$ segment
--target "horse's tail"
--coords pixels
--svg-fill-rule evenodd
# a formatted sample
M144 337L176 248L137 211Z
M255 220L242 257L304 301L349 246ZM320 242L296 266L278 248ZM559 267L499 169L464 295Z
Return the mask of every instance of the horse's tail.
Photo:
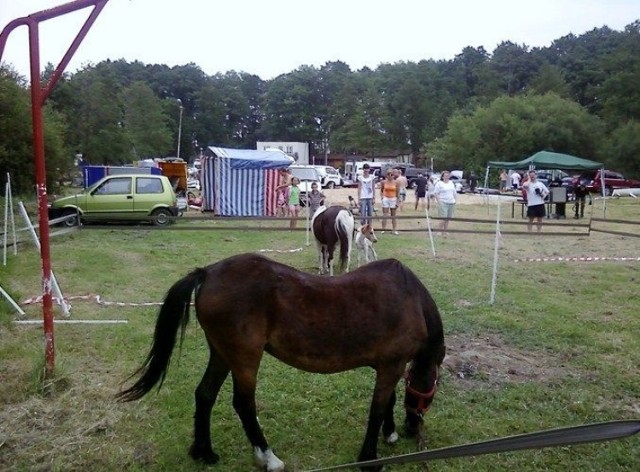
M351 213L348 210L344 209L337 214L335 225L336 235L337 233L340 243L340 270L343 271L349 267L349 262L352 245L354 230L354 219Z
M140 375L136 383L129 388L117 394L116 398L121 401L130 401L139 399L147 393L157 384L161 387L167 372L179 329L181 329L181 345L183 340L186 326L189 319L189 310L193 291L202 283L208 273L202 268L197 268L173 285L168 291L158 315L151 349L144 363L129 379L135 376Z

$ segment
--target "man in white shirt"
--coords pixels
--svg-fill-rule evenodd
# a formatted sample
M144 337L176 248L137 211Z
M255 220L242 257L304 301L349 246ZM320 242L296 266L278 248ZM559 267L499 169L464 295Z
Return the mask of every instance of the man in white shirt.
M514 171L511 175L512 190L517 191L519 187L521 179L521 175L516 171Z
M528 225L528 231L531 232L534 220L536 220L537 227L537 231L540 232L542 228L542 218L546 216L545 207L545 198L549 195L549 191L545 185L541 182L537 181L537 175L534 169L528 172L528 179L522 186L526 192L527 198L527 216L529 220Z
M372 224L373 206L375 202L375 194L374 190L375 182L375 176L370 173L370 168L369 164L363 164L363 174L357 178L358 186L358 203L361 220L361 225Z

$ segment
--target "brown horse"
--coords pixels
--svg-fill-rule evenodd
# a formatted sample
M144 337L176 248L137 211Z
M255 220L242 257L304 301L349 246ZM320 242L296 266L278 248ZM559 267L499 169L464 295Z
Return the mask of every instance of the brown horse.
M311 226L318 250L319 255L320 273L328 273L333 277L333 254L336 246L340 244L340 269L349 272L350 256L355 223L352 213L346 208L340 205L328 207L320 207L314 214L311 222Z
M123 402L139 399L164 380L179 329L183 334L189 318L190 301L195 290L195 314L205 334L210 350L209 364L195 394L194 439L190 452L192 458L213 464L220 458L212 449L210 434L210 416L220 388L231 371L233 382L233 404L254 451L256 462L268 471L284 471L284 464L271 450L257 421L255 394L258 369L264 351L292 366L306 371L327 374L368 366L377 372L365 438L358 459L371 460L377 457L377 440L380 429L388 443L397 440L393 412L396 399L395 388L410 362L405 393L405 428L410 433L416 434L424 412L432 402L445 350L442 322L436 305L425 287L412 271L395 259L377 261L339 277L324 277L305 273L256 254L244 254L231 257L204 268L197 268L173 285L169 290L159 313L151 349L143 365L134 375L141 375L135 384L117 395Z

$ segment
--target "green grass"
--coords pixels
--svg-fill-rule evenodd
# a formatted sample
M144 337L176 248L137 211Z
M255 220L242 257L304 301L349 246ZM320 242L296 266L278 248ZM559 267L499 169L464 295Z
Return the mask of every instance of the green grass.
M379 257L396 257L413 269L430 290L442 312L449 354L435 403L425 418L429 449L544 429L640 417L640 321L638 317L637 284L640 277L639 262L555 263L515 262L526 257L577 256L640 256L640 239L597 233L579 237L504 236L501 244L495 304L489 305L494 238L490 235L453 234L436 240L435 259L424 233L404 233L399 236L379 235ZM149 347L156 317L156 307L104 307L92 301L73 301L73 319L127 319L129 324L104 326L64 325L55 326L56 382L42 389L42 327L14 325L11 306L0 302L0 470L123 470L132 471L209 470L191 461L186 451L191 443L194 390L203 373L208 354L201 330L192 319L181 353L177 350L163 388L134 403L118 404L112 399L120 384L140 365ZM188 227L239 225L222 221L183 221L184 230L165 231L127 227L83 230L51 240L52 265L65 296L98 294L106 301L136 303L161 301L168 286L192 269L243 251L303 249L297 252L269 252L267 256L309 272L315 272L316 256L314 246L306 246L304 232L272 231L189 231ZM290 470L304 470L354 461L362 442L374 373L367 369L326 376L300 372L266 356L261 367L257 397L260 421L271 445ZM638 437L622 441L431 462L431 471L552 470L639 470ZM248 470L252 464L251 449L231 405L231 384L226 382L211 417L214 448L221 456L220 464L210 470ZM41 283L39 254L25 243L2 270L0 283L17 301L38 295ZM607 217L640 220L640 204L624 200L608 202ZM416 452L416 442L403 437L394 447L380 443L379 454L385 456ZM471 205L457 209L458 217L493 218L496 207ZM41 318L41 305L24 306L30 318ZM388 467L392 470L425 470L422 464ZM396 421L402 423L401 400L396 407ZM452 229L467 227L454 221Z

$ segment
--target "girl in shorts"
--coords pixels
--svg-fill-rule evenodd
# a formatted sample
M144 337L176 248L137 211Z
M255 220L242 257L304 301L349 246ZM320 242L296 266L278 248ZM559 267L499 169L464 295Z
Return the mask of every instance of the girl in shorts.
M301 181L296 177L292 177L288 195L288 206L290 218L290 229L295 229L300 209L300 189L298 185Z
M380 185L383 214L384 217L382 221L382 233L385 234L387 223L387 217L391 215L393 234L398 235L396 217L397 202L400 190L400 186L394 177L393 172L391 169L387 171L385 180Z

